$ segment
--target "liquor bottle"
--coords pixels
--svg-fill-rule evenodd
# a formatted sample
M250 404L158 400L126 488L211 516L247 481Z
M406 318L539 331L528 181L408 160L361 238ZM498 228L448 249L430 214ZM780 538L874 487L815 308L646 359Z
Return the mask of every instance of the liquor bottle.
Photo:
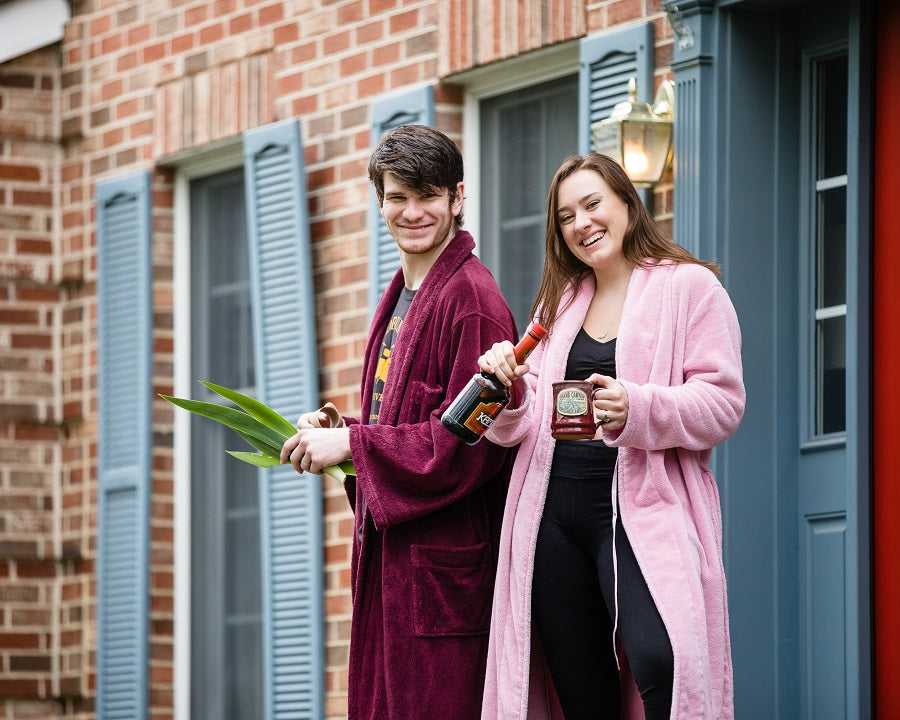
M464 388L443 413L441 420L444 426L468 444L476 444L497 416L508 403L510 399L509 389L492 373L480 372L474 375ZM532 323L514 349L517 364L522 364L545 335L547 331L540 324Z

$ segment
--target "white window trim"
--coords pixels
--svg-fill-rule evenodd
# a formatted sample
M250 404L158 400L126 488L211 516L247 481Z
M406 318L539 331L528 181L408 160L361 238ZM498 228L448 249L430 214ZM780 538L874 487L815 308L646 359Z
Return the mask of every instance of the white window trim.
M473 200L465 205L466 226L473 234L478 252L482 233L480 213L481 182L480 151L480 104L482 100L577 72L579 67L579 40L573 40L553 47L528 53L522 56L466 71L444 78L448 82L464 86L463 127L463 155L465 171L465 195Z
M191 308L190 183L193 179L226 171L243 165L243 144L239 139L203 152L186 154L176 161L160 162L176 166L173 217L173 238L174 244L173 275L174 395L188 398L192 392L191 363ZM190 720L191 692L191 543L191 473L190 414L176 411L174 417L173 453L174 459L174 689L174 720Z
M70 19L69 3L64 0L14 0L0 4L0 64L7 61L59 41L63 38L65 25Z

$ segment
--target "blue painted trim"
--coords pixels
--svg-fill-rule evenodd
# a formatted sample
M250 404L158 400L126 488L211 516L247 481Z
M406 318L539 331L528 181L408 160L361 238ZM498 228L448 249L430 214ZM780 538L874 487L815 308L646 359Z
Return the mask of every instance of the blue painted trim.
M144 718L148 711L149 577L149 542L152 429L152 332L151 175L148 170L96 183L95 198L97 211L98 377L98 498L97 639L97 713L99 718ZM118 580L114 597L109 594L113 576Z
M652 23L646 23L619 30L605 32L582 39L579 52L580 58L578 124L578 151L582 156L592 149L591 124L608 116L615 104L628 98L627 81L632 72L623 70L619 72L609 96L601 106L596 106L596 98L592 98L591 77L592 69L608 63L611 73L617 74L616 66L632 57L638 88L638 97L652 102L653 86L654 40Z
M384 133L393 128L405 124L419 124L433 126L435 121L434 110L434 86L428 85L388 96L373 102L370 144L373 150ZM375 308L390 279L385 276L399 266L399 254L394 240L388 235L374 190L370 184L369 222L369 284L367 297L370 317L374 312Z
M318 405L319 397L311 247L303 155L299 121L291 119L245 132L244 137L246 195L258 397L291 420ZM321 484L315 476L304 475L301 479L288 465L259 471L262 553L264 691L266 720L301 717L315 719L324 718L324 587ZM272 218L264 216L262 203L277 202L276 198L286 198L291 205L274 207Z

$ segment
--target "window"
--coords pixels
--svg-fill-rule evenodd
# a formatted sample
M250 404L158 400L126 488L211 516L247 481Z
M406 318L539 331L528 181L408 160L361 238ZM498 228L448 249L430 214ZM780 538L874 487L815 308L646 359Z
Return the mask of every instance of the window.
M812 166L814 195L812 230L814 315L813 356L814 407L813 434L819 436L845 432L846 319L847 313L846 274L847 132L848 72L846 55L818 60L814 66L813 143Z
M544 254L547 192L554 173L566 157L577 152L578 77L574 75L482 100L480 108L481 140L481 218L483 259L493 273L514 314L518 327L523 330L530 320L529 313L539 285Z
M225 720L257 720L263 712L260 524L258 474L252 466L230 460L224 451L240 444L232 432L217 424L195 416L191 420L191 718L213 717ZM255 375L250 282L246 228L243 171L239 169L193 180L190 186L191 228L191 381L209 380L254 396ZM223 400L194 381L191 391L193 397L219 403Z

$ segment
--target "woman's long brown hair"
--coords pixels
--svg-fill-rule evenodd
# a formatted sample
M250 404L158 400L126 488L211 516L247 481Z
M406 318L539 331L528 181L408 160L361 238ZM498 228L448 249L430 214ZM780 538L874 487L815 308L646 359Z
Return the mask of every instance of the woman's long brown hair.
M647 266L658 260L700 264L717 274L722 274L718 264L699 260L684 248L665 236L640 199L634 186L620 165L613 159L597 153L590 153L584 156L569 156L555 173L548 192L546 244L541 283L531 313L549 330L557 316L564 308L558 307L568 284L577 285L590 268L573 254L564 241L558 219L558 194L560 183L578 170L592 170L599 175L628 207L628 224L623 241L623 253L626 259L636 265Z

